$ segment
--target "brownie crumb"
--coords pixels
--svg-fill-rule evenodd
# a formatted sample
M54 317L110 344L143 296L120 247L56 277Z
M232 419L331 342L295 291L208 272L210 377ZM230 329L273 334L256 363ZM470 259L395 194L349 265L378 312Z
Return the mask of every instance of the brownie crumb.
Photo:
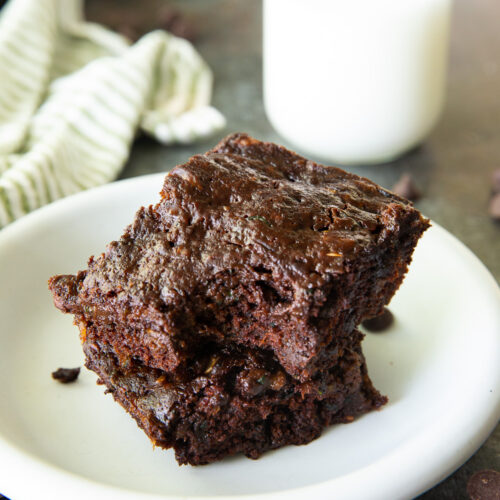
M69 383L76 381L79 375L80 371L80 366L75 368L58 368L56 371L52 372L52 378L64 384Z
M392 191L396 194L405 198L411 201L416 201L421 198L422 195L420 190L417 187L411 175L405 172L392 188Z
M473 474L469 480L467 486L467 492L471 500L500 500L500 472L493 470L482 470Z
M495 220L500 221L500 193L496 193L491 199L489 205L489 215Z
M371 332L380 332L385 330L389 328L393 324L394 320L394 316L388 308L384 308L384 311L380 315L373 318L370 318L362 322L362 326L366 329Z

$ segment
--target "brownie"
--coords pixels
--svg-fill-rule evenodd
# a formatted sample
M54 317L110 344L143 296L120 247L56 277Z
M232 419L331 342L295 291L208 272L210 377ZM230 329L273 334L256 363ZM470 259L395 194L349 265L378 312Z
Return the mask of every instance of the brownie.
M174 449L180 464L205 464L239 452L255 459L265 451L288 444L304 444L319 436L325 427L336 422L350 422L359 415L382 406L387 401L372 386L361 349L362 334L356 329L362 320L380 315L403 279L417 241L429 224L410 202L359 176L309 161L277 145L261 142L240 133L228 137L212 150L173 169L165 179L159 203L139 209L134 220L119 240L110 243L103 254L90 258L87 269L72 275L55 276L48 281L57 308L74 315L86 357L86 366L97 373L101 381L157 446Z
M215 344L203 344L194 361L175 374L146 366L138 359L133 358L123 365L110 346L104 343L85 341L86 366L96 372L116 401L130 413L156 446L174 449L178 463L196 465L208 463L240 452L251 458L258 458L263 452L289 444L305 444L318 437L326 426L335 423L348 423L358 416L383 405L387 401L373 387L367 375L365 362L360 347L361 333L353 332L353 347L343 351L335 366L306 382L301 382L288 375L269 352L234 345L222 347Z
M88 269L73 276L53 277L50 283L57 308L74 314L82 332L90 325L96 325L103 341L109 343L120 359L139 357L146 365L171 373L182 367L202 339L270 350L289 375L304 381L333 364L342 345L362 320L379 315L402 281L415 245L428 223L408 201L361 177L315 163L274 144L261 142L242 134L235 134L222 141L216 148L173 169L166 177L157 205L141 208L119 241L111 242L102 255L90 259Z

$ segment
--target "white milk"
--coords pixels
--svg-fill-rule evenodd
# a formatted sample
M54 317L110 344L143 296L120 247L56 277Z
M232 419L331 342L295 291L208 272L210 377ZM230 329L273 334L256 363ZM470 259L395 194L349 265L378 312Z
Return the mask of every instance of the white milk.
M444 95L451 0L264 0L264 98L267 115L276 130L303 152L341 163L375 163L393 159L420 143L433 127L441 111Z

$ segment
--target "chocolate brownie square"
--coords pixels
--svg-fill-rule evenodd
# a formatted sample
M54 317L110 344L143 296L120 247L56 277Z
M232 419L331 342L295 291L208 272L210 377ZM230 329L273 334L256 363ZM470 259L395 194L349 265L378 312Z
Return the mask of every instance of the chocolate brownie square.
M355 328L362 320L379 314L402 282L416 243L430 223L406 200L361 177L310 161L275 144L260 142L242 133L228 137L212 150L173 169L165 179L159 203L139 209L134 220L118 241L111 242L100 256L90 258L87 269L74 275L55 276L48 281L57 308L74 315L86 356L86 364L157 445L175 449L179 463L204 464L241 451L254 459L266 450L289 444L304 444L317 437L326 425L348 421L387 402L370 383L361 349L362 336Z
M373 387L367 374L365 361L360 348L361 333L352 331L352 347L344 350L333 368L318 373L309 381L301 382L288 375L269 352L240 346L221 346L209 343L201 345L196 358L174 374L146 366L136 357L123 364L106 343L85 341L86 367L99 374L99 380L134 419L156 446L174 449L179 464L199 465L209 463L239 452L255 459L268 450L291 444L306 444L319 436L325 427L334 423L349 423L362 414L382 406L387 401Z
M88 269L73 276L54 277L50 284L57 308L74 314L83 333L88 325L98 325L103 339L110 343L120 358L137 356L150 366L169 372L181 366L202 339L270 350L289 374L301 380L307 380L319 370L330 366L356 326L365 318L376 316L390 300L402 281L416 242L429 224L410 203L367 180L336 168L317 164L274 144L261 142L240 133L225 139L213 150L173 169L166 177L159 202L138 211L134 221L119 241L112 242L101 256L90 258Z

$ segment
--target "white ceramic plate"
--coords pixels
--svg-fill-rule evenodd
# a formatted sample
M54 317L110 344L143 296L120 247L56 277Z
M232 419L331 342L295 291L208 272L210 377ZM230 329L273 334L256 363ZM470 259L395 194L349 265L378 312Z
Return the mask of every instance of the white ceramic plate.
M77 382L66 386L52 381L50 373L58 367L79 366L83 360L77 332L70 318L54 309L46 284L49 276L84 269L89 254L102 252L106 243L119 236L139 206L156 201L164 175L154 175L116 183L68 198L31 214L0 232L0 491L14 500L51 499L223 498L296 499L391 499L412 497L434 485L466 460L488 436L499 418L500 360L500 294L497 284L473 254L437 224L427 232L418 246L410 272L391 305L398 321L384 334L369 334L364 343L369 370L377 388L389 396L390 402L382 411L371 413L348 425L339 425L326 430L321 438L306 446L288 447L263 455L257 462L239 456L204 467L178 467L171 451L155 450L134 421L95 384L95 376L84 368Z

